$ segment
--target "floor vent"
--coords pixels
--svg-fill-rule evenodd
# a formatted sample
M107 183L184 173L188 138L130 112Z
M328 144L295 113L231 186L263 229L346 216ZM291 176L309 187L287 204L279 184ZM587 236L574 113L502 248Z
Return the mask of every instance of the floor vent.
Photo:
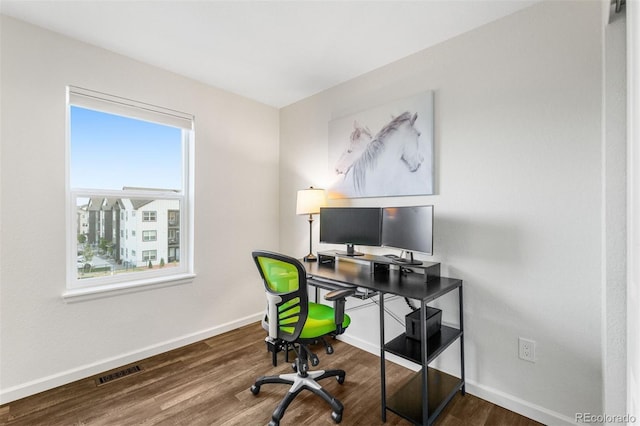
M121 370L109 373L96 379L96 382L98 386L120 379L125 377L142 371L141 367L137 365L128 367Z

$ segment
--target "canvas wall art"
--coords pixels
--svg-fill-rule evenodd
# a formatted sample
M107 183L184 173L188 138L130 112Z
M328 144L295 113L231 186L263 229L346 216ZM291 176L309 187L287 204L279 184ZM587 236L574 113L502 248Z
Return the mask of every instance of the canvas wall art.
M333 180L328 192L331 198L346 198L429 195L434 193L433 123L434 107L433 92L429 91L345 117L333 120L329 124L329 172Z

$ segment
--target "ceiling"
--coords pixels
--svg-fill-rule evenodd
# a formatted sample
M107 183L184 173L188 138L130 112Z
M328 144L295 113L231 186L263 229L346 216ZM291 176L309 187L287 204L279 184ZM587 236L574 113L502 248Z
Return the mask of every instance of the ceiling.
M170 1L116 1L112 0L40 1L1 0L0 7L2 13L185 76L275 107L283 107L465 32L534 4L541 0L443 0L311 1L307 0L287 1L264 0L260 1Z

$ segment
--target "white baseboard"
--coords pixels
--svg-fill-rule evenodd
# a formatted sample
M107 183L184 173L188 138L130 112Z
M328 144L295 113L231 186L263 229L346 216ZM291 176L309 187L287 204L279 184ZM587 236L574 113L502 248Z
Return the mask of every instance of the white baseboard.
M370 353L379 357L380 355L380 350L379 346L371 344L371 343L360 339L356 337L344 334L337 336L337 339ZM419 371L420 367L414 363L389 353L385 354L385 359L412 370L415 371Z
M560 426L574 426L578 423L575 420L564 415L521 399L514 396L486 386L481 385L473 381L466 379L466 392L497 405L547 425Z
M0 405L60 386L129 364L209 338L260 320L265 313L261 312L208 329L194 333L124 354L45 377L5 389L0 389Z
M465 385L466 392L504 408L537 421L546 425L561 426L574 426L578 423L573 419L561 414L521 399L514 396L472 381L467 378ZM358 348L380 357L380 347L368 342L347 334L343 334L337 338ZM420 370L418 365L399 357L387 353L385 358L395 363L415 371Z

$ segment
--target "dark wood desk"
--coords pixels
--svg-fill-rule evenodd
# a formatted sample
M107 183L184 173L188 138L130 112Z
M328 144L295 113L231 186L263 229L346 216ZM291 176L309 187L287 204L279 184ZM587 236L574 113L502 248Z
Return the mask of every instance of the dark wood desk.
M333 261L304 263L307 272L309 284L322 288L331 289L343 286L356 286L379 294L379 316L382 420L386 422L386 411L389 410L418 425L430 425L458 391L465 393L463 327L463 303L462 280L430 275L408 272L402 268L391 265L389 260L376 256L369 256L365 258L344 258L336 254ZM420 301L421 313L421 324L426 324L425 312L428 303L458 288L460 322L459 329L443 325L440 332L428 339L426 327L421 327L422 341L407 338L404 333L387 342L385 338L384 321L384 295L390 294ZM422 369L397 392L388 399L386 394L385 359L386 351L420 365ZM456 340L460 340L460 363L461 377L455 377L429 367L429 364ZM425 264L422 268L426 272L435 270L432 264ZM410 269L420 269L420 266L406 266ZM325 260L330 258L332 253L324 254ZM439 275L439 264L437 270Z

